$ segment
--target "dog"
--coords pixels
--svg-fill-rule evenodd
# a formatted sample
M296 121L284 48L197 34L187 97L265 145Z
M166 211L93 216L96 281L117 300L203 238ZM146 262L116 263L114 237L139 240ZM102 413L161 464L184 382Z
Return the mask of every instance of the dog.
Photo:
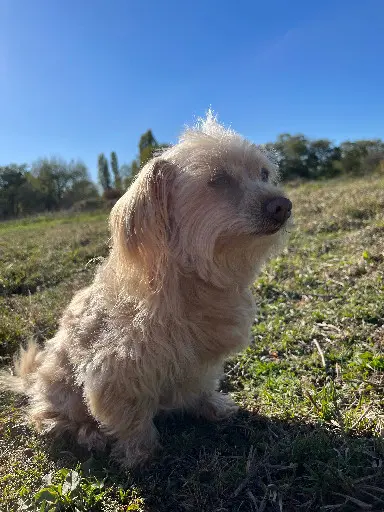
M62 316L57 333L41 350L34 342L20 351L13 374L2 372L1 388L25 394L29 397L29 419L39 429L50 429L59 434L69 430L81 445L102 450L108 440L113 442L112 455L127 469L145 464L158 446L158 433L152 420L158 412L179 409L212 421L222 420L236 413L238 408L229 396L217 390L225 359L248 346L255 307L250 287L269 256L282 247L290 221L292 205L277 186L278 169L263 149L220 124L211 111L194 126L186 129L176 144L155 156L141 169L132 185L113 207L110 215L111 249L109 255L97 270L93 283L76 294Z

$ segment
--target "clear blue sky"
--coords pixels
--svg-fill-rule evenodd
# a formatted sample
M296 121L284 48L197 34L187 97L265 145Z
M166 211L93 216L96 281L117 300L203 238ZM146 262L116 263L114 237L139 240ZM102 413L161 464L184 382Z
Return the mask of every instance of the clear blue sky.
M257 142L272 141L281 132L303 133L311 137L327 137L334 140L377 137L384 138L384 0L316 0L216 1L92 0L0 0L0 164L30 162L41 156L59 155L65 158L82 158L95 178L97 155L116 149L120 163L128 162L136 155L139 135L150 127L160 142L173 142L185 124L190 124L211 105L222 121Z

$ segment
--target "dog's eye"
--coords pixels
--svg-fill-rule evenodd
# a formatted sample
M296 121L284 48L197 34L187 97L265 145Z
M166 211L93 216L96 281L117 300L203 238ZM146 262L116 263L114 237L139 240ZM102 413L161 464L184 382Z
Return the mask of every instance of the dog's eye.
M261 170L261 180L264 182L268 182L269 178L269 173L268 169L267 169L263 167Z
M219 172L221 173L216 173L212 175L211 179L209 180L208 185L214 187L227 187L231 186L233 182L233 178L226 173L224 172Z

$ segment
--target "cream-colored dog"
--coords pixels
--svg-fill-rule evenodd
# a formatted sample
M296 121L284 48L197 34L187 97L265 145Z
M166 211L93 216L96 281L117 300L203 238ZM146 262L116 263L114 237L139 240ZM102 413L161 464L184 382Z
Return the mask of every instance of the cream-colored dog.
M281 242L284 229L291 212L291 202L275 187L276 170L263 151L233 132L223 128L209 112L207 118L184 133L178 143L147 163L129 189L114 206L110 218L112 245L110 255L97 272L93 284L77 293L63 315L58 332L41 351L34 343L23 350L15 364L15 375L2 373L2 388L24 393L30 398L29 416L37 427L49 426L61 433L67 429L76 435L79 443L92 447L101 447L108 438L115 442L113 451L126 467L132 467L145 461L157 446L158 434L153 422L156 413L163 410L181 409L211 420L220 420L236 412L237 408L232 399L216 390L225 358L248 345L255 304L249 288L266 259Z

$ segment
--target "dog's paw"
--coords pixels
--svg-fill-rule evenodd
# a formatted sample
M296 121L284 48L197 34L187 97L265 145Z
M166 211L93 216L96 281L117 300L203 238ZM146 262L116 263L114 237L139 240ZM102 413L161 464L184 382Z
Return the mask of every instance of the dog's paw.
M229 395L223 394L219 392L215 392L211 393L202 395L200 400L199 407L197 411L198 415L208 420L213 421L220 421L228 418L234 415L238 412L239 408L235 403L230 397Z
M86 424L78 429L77 439L79 444L86 447L89 451L94 450L101 452L105 450L107 443L107 438L95 425L91 424Z
M143 440L117 441L114 446L111 453L112 458L123 468L126 469L141 468L145 466L161 448L161 447L157 439L152 439L151 441L147 440Z

